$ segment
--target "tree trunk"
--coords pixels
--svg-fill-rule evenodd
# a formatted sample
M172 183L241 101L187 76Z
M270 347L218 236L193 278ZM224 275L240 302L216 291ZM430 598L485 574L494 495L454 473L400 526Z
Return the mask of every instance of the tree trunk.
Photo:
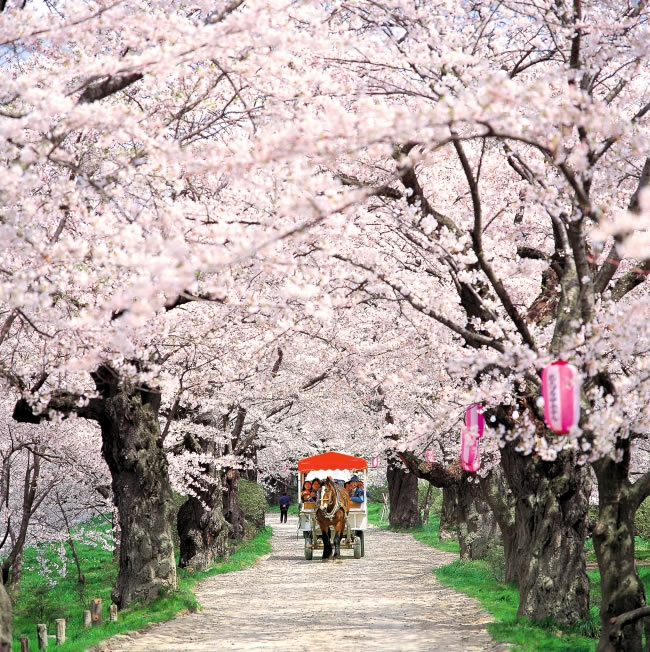
M24 545L15 557L11 567L11 571L10 575L12 599L15 601L19 591L23 565L23 559Z
M486 476L479 479L481 490L484 497L495 517L501 532L504 550L505 564L505 582L517 584L516 536L515 517L515 502L514 497L508 486L503 470L501 466L495 466Z
M422 521L423 525L428 525L429 521L430 510L431 504L431 498L433 486L430 482L428 485L423 507L422 514Z
M443 495L440 520L439 533L439 539L442 541L453 540L457 538L456 529L456 516L458 501L458 485L454 484L449 486L443 487Z
M180 542L180 567L191 567L197 570L203 570L211 566L218 557L224 557L228 555L228 540L230 529L222 513L220 504L212 509L207 508L203 502L195 497L189 497L179 510L177 520L177 525ZM220 483L217 490L221 493Z
M225 474L223 486L223 515L225 519L229 524L231 529L231 538L235 541L239 541L244 538L246 530L244 513L238 501L238 473L236 469L229 469Z
M625 450L622 461L617 463L609 458L601 459L593 465L597 476L599 495L599 517L593 532L593 540L601 577L601 608L600 612L602 628L597 652L611 652L615 651L642 652L643 618L625 626L617 640L610 641L611 626L610 619L628 611L632 611L645 605L645 591L636 568L634 556L634 523L638 502L629 479L629 443L620 442Z
M458 499L456 520L461 559L473 560L484 559L489 548L502 543L497 522L488 504L484 499L479 483L470 480L464 473L458 485Z
M12 645L12 639L11 630L12 618L11 603L9 598L2 583L0 583L0 652L10 652Z
M416 475L405 470L401 462L389 459L387 470L387 477L390 507L389 516L389 523L391 527L411 528L421 525L421 520L418 505L418 479Z
M49 411L55 411L65 415L73 414L99 422L102 435L102 453L112 475L113 500L118 509L120 531L119 572L112 596L114 603L123 608L135 600L149 600L158 596L161 589L176 588L176 574L172 533L172 518L174 507L166 457L158 420L161 397L159 392L121 379L117 371L106 365L101 365L92 375L98 394L90 399L66 392L54 392L44 413L35 414L26 399L19 399L14 408L13 417L17 422L38 423L49 418Z
M162 446L158 416L160 393L119 385L114 374L108 372L108 376L95 374L94 378L104 398L100 423L103 443L102 452L111 472L114 501L118 510L121 536L119 573L112 595L113 602L123 608L135 600L150 600L159 596L161 589L176 588L176 574L171 525L174 508L166 456Z
M589 583L586 571L584 544L587 532L588 500L591 488L591 476L588 468L576 466L576 451L562 451L554 462L546 462L531 456L521 456L510 442L501 451L503 469L515 499L516 551L516 567L520 590L518 616L540 621L549 618L561 624L571 624L587 617L589 610Z

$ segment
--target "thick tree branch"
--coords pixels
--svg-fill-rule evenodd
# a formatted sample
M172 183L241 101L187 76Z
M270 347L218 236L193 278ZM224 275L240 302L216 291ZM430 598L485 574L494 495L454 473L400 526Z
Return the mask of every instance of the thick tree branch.
M109 76L102 81L87 86L78 99L78 104L91 103L98 101L118 92L143 78L143 73L129 73L115 76Z
M629 271L617 280L612 290L611 296L614 301L618 301L635 288L645 282L650 274L650 257L641 266Z
M639 506L644 500L650 496L650 470L641 476L632 486L630 493L631 499Z
M650 616L650 606L645 606L619 615L611 619L612 626L609 635L610 641L616 641L622 634L622 629L626 626L631 624L642 618Z
M445 466L438 462L428 462L420 460L413 452L398 452L399 457L408 469L419 478L426 480L438 488L443 488L453 486L459 482L462 472L459 465Z

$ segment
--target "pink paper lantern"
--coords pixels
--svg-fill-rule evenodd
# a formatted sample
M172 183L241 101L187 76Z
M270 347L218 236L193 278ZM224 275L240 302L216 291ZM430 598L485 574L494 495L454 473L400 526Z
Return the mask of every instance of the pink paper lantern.
M483 409L481 404L476 403L467 407L465 417L465 427L477 430L479 438L483 437L485 422L483 414Z
M424 455L426 463L427 462L434 462L435 460L435 454L433 450L430 449L425 451L425 455Z
M377 468L379 465L379 456L377 456L372 458L371 465L372 468Z
M563 360L559 360L546 367L542 371L542 396L544 400L544 419L548 428L559 434L567 434L573 426L578 424L580 416L580 400L581 382L576 367Z
M461 454L460 456L462 469L469 472L476 472L480 467L480 459L479 436L477 430L472 428L463 427L461 431Z

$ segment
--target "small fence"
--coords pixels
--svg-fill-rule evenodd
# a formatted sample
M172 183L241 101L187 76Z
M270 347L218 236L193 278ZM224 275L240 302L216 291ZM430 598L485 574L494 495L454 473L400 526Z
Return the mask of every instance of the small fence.
M48 634L46 624L36 624L38 646L38 650L47 649L49 644L50 640L54 640L56 646L63 645L66 641L66 623L65 619L55 619L56 634ZM102 624L102 601L99 597L91 601L91 610L83 610L83 624L86 629L93 627L100 627ZM21 652L29 652L30 648L29 637L19 637ZM115 622L118 618L117 605L111 604L109 608L109 622Z

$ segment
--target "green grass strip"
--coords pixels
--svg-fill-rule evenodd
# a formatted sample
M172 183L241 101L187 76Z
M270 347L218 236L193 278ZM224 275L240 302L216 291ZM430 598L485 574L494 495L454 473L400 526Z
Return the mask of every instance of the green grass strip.
M537 651L568 652L593 652L597 642L592 636L596 635L598 624L598 607L592 608L591 618L587 621L568 628L549 623L538 624L516 617L520 594L515 586L496 582L490 564L485 561L469 561L457 560L450 564L435 569L434 574L442 584L478 600L484 610L494 617L494 622L487 625L489 633L495 641L513 644L513 650L529 652ZM417 540L431 547L447 552L459 554L459 545L457 541L441 541L439 537L440 516L431 513L429 524L408 530L396 530L410 533ZM387 523L380 523L381 504L369 503L369 521L383 529L388 529Z
M136 603L119 612L119 621L114 623L109 622L108 613L111 589L117 573L117 567L112 558L112 552L81 544L77 546L86 580L85 599L103 598L103 626L89 630L83 629L82 618L83 607L80 599L72 560L68 550L68 573L66 577L60 578L55 586L48 586L35 570L27 570L35 562L37 553L33 548L26 551L26 569L23 575L20 594L14 613L14 641L13 650L20 651L19 637L27 635L30 639L30 649L37 650L36 623L48 623L48 633L54 633L54 618L66 618L67 640L65 644L56 648L62 652L81 652L112 636L144 628L150 624L169 620L183 612L200 610L200 605L192 589L199 581L212 576L245 569L253 565L261 556L270 553L272 530L266 526L254 539L242 542L229 558L219 559L208 571L191 573L184 569L178 569L178 588L145 605Z

